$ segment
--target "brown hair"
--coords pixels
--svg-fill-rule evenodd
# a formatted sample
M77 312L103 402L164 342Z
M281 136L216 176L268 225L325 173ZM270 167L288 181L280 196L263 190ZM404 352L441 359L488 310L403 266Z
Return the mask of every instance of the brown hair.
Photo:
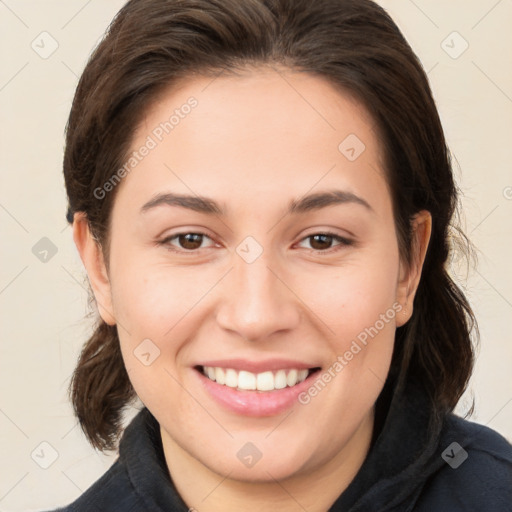
M453 179L450 158L440 121L424 69L393 21L381 7L369 0L131 0L120 10L101 43L92 54L78 84L67 127L63 172L69 200L68 221L72 222L74 212L84 212L108 263L108 237L110 213L117 189L99 200L93 192L123 166L134 131L148 105L160 92L194 73L214 76L220 72L235 72L249 65L280 65L324 78L344 91L355 95L376 120L382 142L387 178L392 196L397 235L402 259L411 261L411 217L420 210L430 210L433 220L432 235L414 305L414 314L406 325L397 329L390 376L399 376L402 385L412 373L425 385L438 417L454 409L467 385L473 366L474 356L470 333L477 323L463 293L448 275L447 262L450 249L450 222L457 206L457 192ZM69 387L75 413L90 443L99 450L114 449L121 432L122 410L136 396L122 361L116 329L100 321L97 329L84 346Z

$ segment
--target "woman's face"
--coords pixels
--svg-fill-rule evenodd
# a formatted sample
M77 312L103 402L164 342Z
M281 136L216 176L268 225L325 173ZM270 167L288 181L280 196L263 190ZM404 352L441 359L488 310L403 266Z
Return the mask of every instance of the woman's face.
M284 478L327 466L334 460L354 460L367 449L373 425L373 406L388 374L396 327L407 321L406 290L410 283L400 263L391 202L374 122L360 104L333 88L326 80L306 74L259 69L239 75L189 79L160 97L137 128L132 146L136 158L119 185L112 212L109 281L93 287L103 302L103 318L117 324L124 362L136 393L160 423L166 453L178 450L212 470L235 479L258 481Z

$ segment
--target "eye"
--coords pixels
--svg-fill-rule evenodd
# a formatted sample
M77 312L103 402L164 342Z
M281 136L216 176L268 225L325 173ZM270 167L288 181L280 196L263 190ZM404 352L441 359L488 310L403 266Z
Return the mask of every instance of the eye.
M204 233L198 232L182 232L167 237L157 244L165 246L171 251L184 253L189 252L197 252L199 249L208 247L201 247L205 238L212 240L209 236ZM326 252L330 253L340 249L346 246L353 245L354 241L327 231L322 233L316 233L309 235L301 240L301 243L307 240L311 240L311 246L310 250L317 253L322 252ZM171 242L177 240L178 247ZM334 241L339 243L336 245L332 245Z
M340 249L345 246L353 245L353 240L337 235L334 233L326 232L324 233L315 233L303 238L301 242L308 240L311 240L311 250L318 252L332 252ZM333 241L339 242L333 249L332 245Z
M178 233L168 237L159 242L159 245L163 245L168 247L170 251L181 252L192 252L205 247L201 247L204 238L212 239L203 233L189 232L184 232L182 233ZM179 245L179 249L175 249L176 246L171 243L175 238Z

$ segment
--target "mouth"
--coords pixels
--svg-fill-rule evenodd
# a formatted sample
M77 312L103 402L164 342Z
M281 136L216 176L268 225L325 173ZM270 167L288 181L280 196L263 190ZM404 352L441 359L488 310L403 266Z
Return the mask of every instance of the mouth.
M284 413L298 404L298 397L313 384L321 370L321 366L296 360L283 358L276 358L261 360L255 358L247 357L241 358L210 360L198 362L192 368L193 372L197 377L198 383L207 397L219 406L223 411L249 417L268 417ZM301 412L313 410L301 408Z
M199 365L194 368L211 381L223 386L239 391L271 392L294 387L308 379L315 374L320 371L321 367L305 368L291 368L271 370L255 373L249 371L215 366L203 366Z

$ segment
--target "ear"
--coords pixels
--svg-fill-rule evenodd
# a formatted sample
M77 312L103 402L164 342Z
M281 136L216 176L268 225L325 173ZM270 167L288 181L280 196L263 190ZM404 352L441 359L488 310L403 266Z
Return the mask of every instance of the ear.
M78 212L74 214L73 227L73 239L77 248L88 275L89 281L92 287L98 309L102 319L109 325L115 325L116 321L113 313L111 287L104 260L103 254L99 243L91 232L88 220L84 212Z
M431 235L432 223L432 218L430 212L423 210L414 216L411 222L412 237L411 244L411 262L400 261L399 280L397 284L397 295L396 300L401 304L402 308L396 322L397 328L403 325L412 317L414 299L420 280L421 274Z

